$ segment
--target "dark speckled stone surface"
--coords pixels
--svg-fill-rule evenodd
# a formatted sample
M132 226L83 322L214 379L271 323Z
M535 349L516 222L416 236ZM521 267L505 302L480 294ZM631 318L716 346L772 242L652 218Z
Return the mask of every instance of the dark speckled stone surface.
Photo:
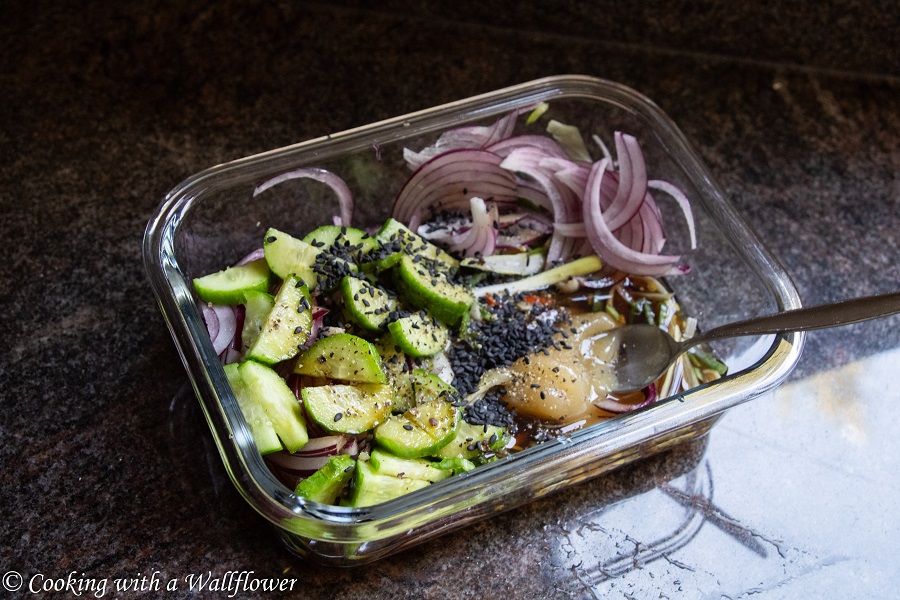
M0 573L21 572L26 586L9 597L30 597L27 585L80 574L97 579L148 576L181 581L179 592L128 592L118 597L229 597L226 592L191 593L183 578L192 574L252 570L260 577L295 579L295 597L722 598L893 597L900 581L896 567L900 398L893 383L900 360L900 322L895 318L810 335L802 360L786 385L728 413L707 438L367 567L338 571L305 564L281 550L271 529L245 504L227 478L195 399L184 392L185 374L152 295L139 257L143 229L167 190L194 172L224 161L546 75L577 72L620 81L652 97L683 129L739 209L792 275L806 304L897 290L900 285L900 86L895 38L900 26L897 3L830 2L760 7L736 3L643 3L633 12L621 3L575 3L547 14L542 5L514 3L508 12L465 1L438 10L423 3L385 5L160 1L135 4L42 2L2 10L0 57L0 298L5 356L0 362Z

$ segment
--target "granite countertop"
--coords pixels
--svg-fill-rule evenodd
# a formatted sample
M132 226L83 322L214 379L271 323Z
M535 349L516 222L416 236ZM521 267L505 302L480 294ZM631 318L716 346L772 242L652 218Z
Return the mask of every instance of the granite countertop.
M809 335L800 363L784 385L727 413L708 436L371 565L343 571L310 565L284 551L269 526L244 502L228 478L143 272L140 248L144 227L167 191L192 173L225 161L547 75L577 72L622 82L653 98L685 132L740 211L792 276L805 304L894 291L900 287L900 61L889 39L898 29L898 8L893 3L801 3L807 10L759 7L756 19L737 6L677 2L658 15L648 6L631 14L616 3L573 3L540 19L542 4L517 3L505 13L462 2L454 9L388 2L376 10L363 3L161 2L125 4L60 2L8 10L0 27L0 236L6 242L0 269L0 303L6 356L0 363L0 508L0 570L4 575L0 597L31 597L27 587L145 578L145 588L178 581L177 592L106 590L105 597L229 597L226 591L191 592L187 577L245 571L292 584L297 597L721 598L890 597L898 589L900 396L894 383L900 359L900 320L896 317ZM72 591L41 592L38 597L74 597ZM25 586L13 594L18 572Z

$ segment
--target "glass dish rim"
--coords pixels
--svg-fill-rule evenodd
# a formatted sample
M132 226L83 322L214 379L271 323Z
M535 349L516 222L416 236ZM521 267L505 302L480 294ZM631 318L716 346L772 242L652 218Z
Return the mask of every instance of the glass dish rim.
M146 228L143 245L144 263L160 307L226 467L237 489L257 512L283 530L312 538L325 534L329 540L355 542L383 538L410 529L404 518L431 508L470 487L477 487L534 463L548 461L566 453L618 442L620 450L716 415L781 383L797 362L805 335L789 334L775 337L766 355L752 367L714 383L692 389L651 406L571 434L565 441L555 440L411 494L375 506L356 508L327 506L297 498L272 476L254 445L207 337L186 281L177 264L171 239L200 191L250 169L299 159L301 155L334 156L365 143L382 143L408 137L410 124L417 124L416 134L450 128L454 119L468 121L558 97L591 96L616 105L647 120L654 133L679 151L672 159L696 180L691 179L734 244L747 254L744 259L766 285L780 311L800 307L799 295L791 280L732 206L677 126L648 98L622 84L582 75L560 75L531 81L245 157L209 168L185 179L168 193ZM384 528L366 526L366 535L356 531L357 525L384 524Z

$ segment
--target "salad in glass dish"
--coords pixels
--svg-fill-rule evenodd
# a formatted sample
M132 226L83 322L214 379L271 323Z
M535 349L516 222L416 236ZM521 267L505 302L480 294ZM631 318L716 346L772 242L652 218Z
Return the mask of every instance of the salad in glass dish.
M657 201L676 204L696 246L690 200L673 184L653 178L638 139L625 132L612 132L613 153L596 134L587 143L577 128L544 117L546 103L511 112L490 125L452 128L427 147L403 150L410 176L394 200L390 218L377 229L354 228L354 193L339 173L309 166L288 171L257 186L252 195L277 194L298 179L314 180L332 190L340 207L331 224L304 231L301 223L269 223L257 249L236 264L192 280L205 323L255 443L273 474L299 496L324 504L360 507L385 502L513 453L721 377L727 368L706 350L698 348L680 358L660 379L641 391L612 395L611 366L616 357L606 332L620 325L643 321L666 329L676 340L693 335L697 321L682 312L664 278L690 276L684 257L664 253L665 227ZM526 132L513 134L521 120Z

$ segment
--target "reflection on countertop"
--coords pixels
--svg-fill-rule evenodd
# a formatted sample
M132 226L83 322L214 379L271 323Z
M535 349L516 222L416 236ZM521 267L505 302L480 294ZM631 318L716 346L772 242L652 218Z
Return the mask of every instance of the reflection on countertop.
M297 578L304 598L459 597L546 598L883 598L896 596L900 580L895 558L900 532L898 473L900 321L897 317L809 335L799 364L785 385L725 414L707 437L442 537L385 561L349 570L323 569L293 558L230 484L197 402L177 395L186 378L143 271L140 242L146 223L168 189L211 165L548 75L578 73L619 81L652 98L684 132L741 214L792 276L805 305L894 291L900 283L900 85L897 50L883 33L900 30L900 5L835 2L757 4L676 2L663 6L578 1L549 11L544 4L410 3L212 1L123 3L57 1L52 6L11 8L0 23L0 237L5 243L0 269L0 308L6 355L0 362L0 572L116 578L158 572L165 582L197 574L253 571L257 577ZM224 598L222 592L192 592L184 587L166 598Z
M870 374L889 372L900 364L900 348L856 361L838 369L790 383L728 414L711 433L702 459L687 473L628 500L585 513L555 525L557 543L551 556L551 576L575 594L577 589L597 597L623 597L733 598L770 592L779 597L877 597L893 580L882 559L892 555L900 520L893 509L900 500L900 490L895 475L900 467L898 444L900 392Z

